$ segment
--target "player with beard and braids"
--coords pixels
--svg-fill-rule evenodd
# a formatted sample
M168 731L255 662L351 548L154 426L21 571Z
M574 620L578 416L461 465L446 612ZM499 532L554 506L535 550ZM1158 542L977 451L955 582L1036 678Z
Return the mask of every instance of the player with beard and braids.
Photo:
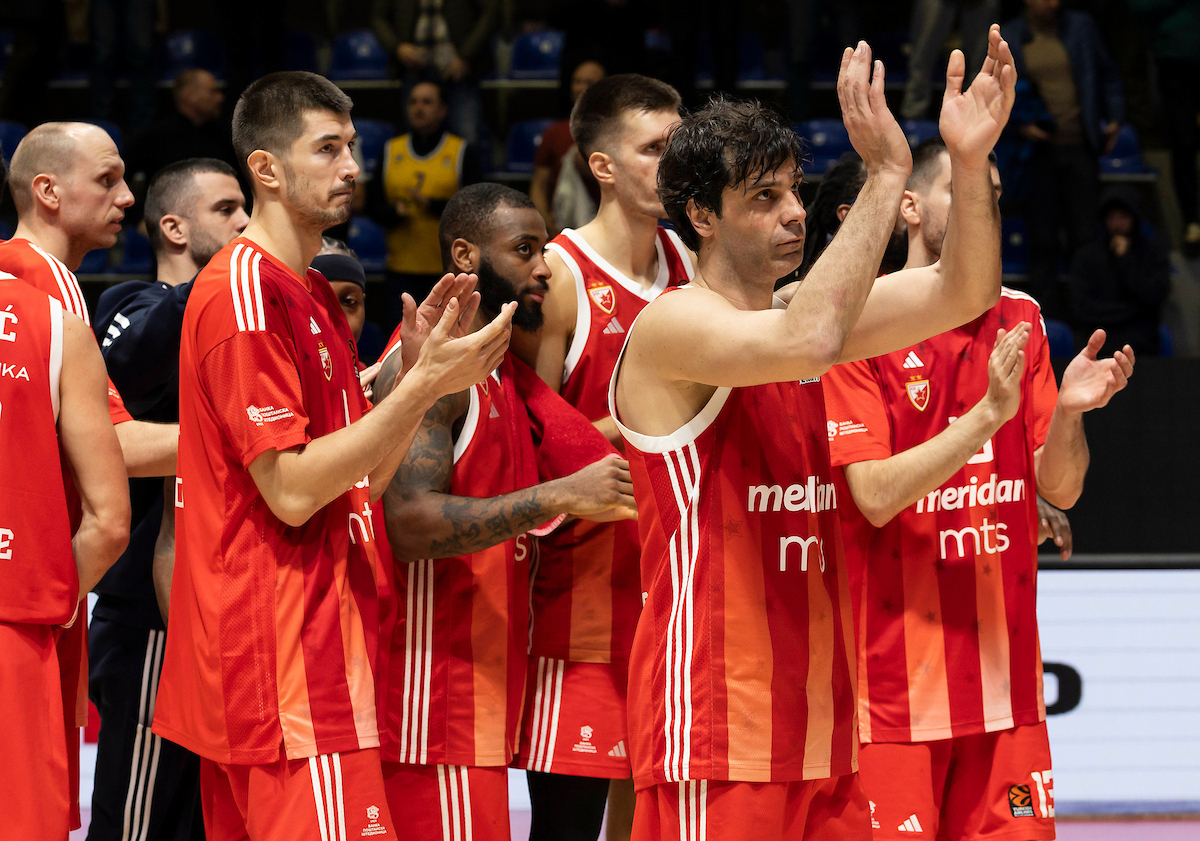
M1055 525L1034 501L1035 491L1055 506L1071 507L1081 492L1089 459L1081 413L1105 406L1133 372L1134 356L1128 344L1111 359L1096 359L1105 337L1100 330L1064 372L1057 390L1039 307L1028 295L1004 288L999 303L968 324L883 356L836 366L825 376L831 458L839 476L842 530L857 623L859 694L860 779L874 807L875 839L911 837L913 830L952 839L1054 838L1053 776L1046 727L1036 615L1037 544ZM954 189L950 156L942 141L933 138L914 149L914 168L900 206L909 234L909 271L933 264L944 254ZM997 198L1001 187L995 164L990 175ZM1054 536L1065 556L1070 547Z
M167 481L168 495L160 479L130 479L129 488L134 518L129 548L95 588L98 595L89 632L89 695L99 711L101 722L89 838L95 841L136 837L148 828L148 837L186 838L203 836L199 804L199 759L184 749L149 732L154 686L158 683L166 634L165 603L157 598L153 575L156 540L164 523L173 527L174 476ZM244 197L233 168L217 159L190 159L170 165L155 174L148 188L145 212L148 237L156 258L157 272L154 282L132 281L107 289L100 297L94 325L109 373L136 419L162 423L178 423L178 361L183 315L195 275L247 225Z
M843 154L835 164L823 176L812 204L807 209L807 219L804 258L798 274L803 277L830 242L845 218L866 181L867 173L861 158L856 152L850 151ZM907 232L903 221L898 215L895 229L890 239L880 267L880 274L886 274L903 267L907 252Z
M802 258L805 213L799 198L801 142L778 115L755 104L717 100L690 116L673 132L659 167L660 195L677 231L700 255L694 282L652 301L631 327L609 391L614 418L621 424L638 503L645 601L630 660L630 745L638 796L633 838L870 839L870 808L856 778L858 743L851 597L844 568L821 378L834 363L886 353L975 318L995 303L1000 289L1000 217L988 175L987 155L1008 121L1016 83L1010 50L993 26L987 59L965 94L963 53L951 53L940 123L953 166L953 204L940 262L876 278L912 163L906 137L884 102L884 71L863 42L843 53L837 88L847 133L867 168L868 178L841 227L786 306L772 299L774 281L797 268Z
M382 786L373 669L379 631L376 544L370 504L389 483L424 414L443 394L460 392L495 369L507 347L511 306L472 335L459 335L473 317L478 300L460 295L448 301L400 383L370 411L358 382L354 342L329 282L308 267L321 248L323 230L348 220L355 176L350 98L316 73L284 72L267 75L245 89L233 113L233 141L255 196L251 221L242 235L221 250L198 275L185 312L180 351L180 433L175 562L170 594L170 627L154 713L153 733L201 755L201 798L208 839L318 839L389 835L396 832Z
M429 412L384 497L387 534L395 559L397 617L387 669L380 670L385 689L384 780L393 814L405 814L407 834L416 838L473 838L477 841L509 841L507 771L518 739L527 664L530 559L536 556L536 544L528 533L565 515L601 519L633 516L628 466L586 419L551 392L520 359L510 356L499 369L465 391L442 398ZM482 183L464 188L450 199L438 225L443 264L448 271L478 273L481 302L474 330L508 301L518 302L514 320L530 330L539 326L549 270L542 254L547 237L544 221L529 197L500 184ZM545 439L535 453L523 383L531 383L555 406L557 423L576 423L610 458L602 457L573 473L538 484ZM400 352L386 357L378 382L390 383Z
M629 651L641 605L638 534L634 523L598 524L578 521L540 541L541 561L533 586L530 682L517 765L526 769L532 805L531 841L596 841L609 799L609 837L627 836L632 820L633 802L626 722L626 693ZM514 330L514 350L536 368L543 381L588 418L619 448L622 442L607 408L607 387L626 332L641 309L667 289L689 281L695 260L675 234L658 225L665 212L657 193L658 165L670 128L678 123L682 102L674 88L658 80L629 74L607 77L591 85L576 102L570 119L573 137L600 186L601 200L595 219L578 230L564 230L548 245L546 261L551 270L545 324L536 337Z

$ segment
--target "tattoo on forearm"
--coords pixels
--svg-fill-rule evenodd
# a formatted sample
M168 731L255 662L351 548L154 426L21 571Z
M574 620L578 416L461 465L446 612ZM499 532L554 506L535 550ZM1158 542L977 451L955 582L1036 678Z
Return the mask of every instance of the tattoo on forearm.
M540 488L534 487L495 498L485 499L451 497L442 502L441 513L453 531L445 538L432 540L429 553L435 557L448 557L466 554L494 546L528 531L552 518L554 513Z

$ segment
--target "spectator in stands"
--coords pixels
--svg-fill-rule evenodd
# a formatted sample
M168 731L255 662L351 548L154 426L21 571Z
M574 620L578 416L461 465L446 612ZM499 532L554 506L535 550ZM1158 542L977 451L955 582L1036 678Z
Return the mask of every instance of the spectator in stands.
M130 184L136 196L143 196L147 184L155 174L169 164L195 158L211 158L224 161L237 171L238 163L232 145L229 122L222 118L224 94L217 79L207 70L196 68L181 71L172 84L173 109L170 115L152 125L128 144L125 154ZM144 206L140 200L135 207Z
M344 241L328 236L323 236L321 250L310 266L322 274L330 284L342 308L356 342L361 338L365 323L365 307L366 285L365 272L354 251Z
M1100 216L1104 229L1104 235L1079 249L1072 262L1070 276L1071 310L1077 345L1083 347L1096 327L1107 332L1106 346L1119 348L1127 344L1138 349L1138 353L1155 355L1159 352L1161 312L1170 290L1170 265L1164 248L1143 225L1143 217L1136 191L1130 185L1116 185L1107 189L1100 204Z
M564 227L575 227L588 221L571 220L571 224L557 224L553 210L553 201L559 180L559 174L564 161L574 161L578 172L594 202L598 206L600 198L599 186L589 168L575 149L575 144L570 132L569 118L551 124L542 135L535 154L534 163L535 167L529 190L531 198L546 222L547 228L552 239ZM576 66L571 77L571 103L574 104L589 86L605 76L605 69L598 61L588 60Z
M1192 0L1131 0L1130 7L1134 13L1146 18L1151 25L1162 113L1171 154L1171 166L1175 191L1183 219L1185 253L1192 257L1200 256L1200 200L1198 194L1197 154L1200 150L1200 4Z
M919 119L927 117L935 63L942 59L953 24L958 19L968 75L976 73L987 53L988 32L991 25L999 19L1000 0L917 0L913 5L910 27L911 49L908 65L908 75L903 103L899 112L906 119Z
M646 73L645 32L658 24L658 3L653 0L574 0L551 4L548 25L565 33L560 66L565 70L577 67L586 60L598 61L609 73ZM676 51L674 58L682 61Z
M443 88L434 82L422 81L413 85L408 95L408 119L411 132L388 140L381 157L380 172L368 185L368 213L387 230L387 259L385 280L388 320L384 334L390 333L402 318L401 294L408 291L416 301L422 301L442 274L442 263L437 231L440 218L448 200L462 187L483 180L478 153L464 138L450 133L444 126L448 110Z
M373 29L383 48L399 62L407 87L419 79L431 76L440 80L446 87L451 126L456 133L472 142L479 140L480 104L478 79L492 67L490 40L500 22L501 0L374 0Z
M93 117L110 121L114 118L113 101L117 69L122 63L128 72L130 87L130 107L128 127L135 132L144 130L154 118L154 87L153 48L158 9L157 0L91 0L89 13L92 31L92 59L91 88Z
M1033 143L1027 221L1030 239L1030 268L1029 289L1048 317L1060 317L1065 313L1058 286L1058 268L1064 257L1068 264L1077 249L1092 238L1099 195L1098 157L1111 150L1126 111L1118 72L1092 18L1084 12L1059 9L1059 0L1025 0L1026 11L1003 26L1003 34L1010 46L1019 76L1030 79L1050 118L1045 124L1026 122L1015 126L1022 137ZM1018 103L1013 113L1031 113L1038 109ZM1059 236L1065 236L1067 251L1062 253Z

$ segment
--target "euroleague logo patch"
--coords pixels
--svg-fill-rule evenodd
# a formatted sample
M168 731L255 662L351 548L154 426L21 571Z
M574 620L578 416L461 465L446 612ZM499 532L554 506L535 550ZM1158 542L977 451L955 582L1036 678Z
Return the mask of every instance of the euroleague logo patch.
M1014 785L1009 788L1008 793L1009 804L1011 812L1014 817L1035 817L1032 801L1030 785Z

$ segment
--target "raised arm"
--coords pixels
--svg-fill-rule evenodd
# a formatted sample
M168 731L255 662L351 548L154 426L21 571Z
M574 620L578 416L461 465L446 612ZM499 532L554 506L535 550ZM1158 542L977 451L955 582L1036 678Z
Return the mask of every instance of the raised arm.
M881 527L915 502L938 488L958 471L1019 410L1025 359L1023 350L1030 336L1030 325L1023 323L1009 333L999 331L996 344L989 359L989 389L978 403L936 436L910 449L886 458L847 464L844 469L846 480L857 507L875 528Z
M443 397L427 412L402 464L383 497L388 539L397 560L411 562L425 558L455 557L494 546L546 523L563 513L592 518L614 509L625 509L624 516L633 516L633 491L627 462L614 458L602 459L572 475L493 498L475 498L450 495L455 427L465 414L469 404L468 392Z
M941 259L932 266L900 271L877 280L860 317L840 355L840 361L868 358L903 348L973 320L997 302L1001 291L1000 216L991 180L988 156L1007 122L1015 95L1016 74L1008 44L1000 38L999 27L994 24L989 34L988 58L965 94L962 90L965 64L960 50L951 54L939 127L951 159L951 205Z
M104 363L94 337L82 320L64 312L63 350L58 431L63 452L81 502L82 519L71 542L80 583L79 593L82 599L94 586L127 546L130 526L130 506L128 486L121 449L108 412L107 379Z

